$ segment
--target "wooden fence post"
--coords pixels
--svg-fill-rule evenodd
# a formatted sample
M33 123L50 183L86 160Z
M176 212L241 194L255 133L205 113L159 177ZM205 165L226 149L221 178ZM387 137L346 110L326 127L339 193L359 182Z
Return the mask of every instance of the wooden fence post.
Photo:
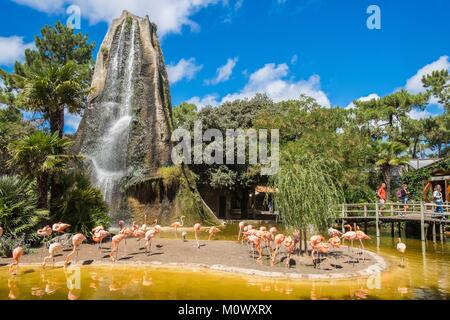
M364 208L364 216L366 219L367 215L367 206L365 203Z
M379 222L379 207L378 203L379 202L375 203L375 209L376 213L375 211L376 217L376 237L378 238L380 237Z
M424 204L421 200L420 205L421 222L420 220L421 227L421 241L426 241L425 236L425 230L424 215L425 207L424 209Z
M345 213L345 203L343 203L342 205L341 216L342 214L341 227L342 233L345 233L344 223Z

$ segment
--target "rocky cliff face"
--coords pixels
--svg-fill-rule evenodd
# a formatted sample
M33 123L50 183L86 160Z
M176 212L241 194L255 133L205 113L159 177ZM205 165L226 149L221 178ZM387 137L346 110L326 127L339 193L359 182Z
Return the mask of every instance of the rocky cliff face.
M92 91L88 99L88 106L84 114L76 136L75 151L84 155L93 181L101 190L112 212L119 210L123 202L122 194L127 187L156 175L159 168L170 164L171 105L168 78L162 53L156 33L156 26L149 21L148 17L142 18L125 11L121 16L113 21L103 41L98 54L92 82Z

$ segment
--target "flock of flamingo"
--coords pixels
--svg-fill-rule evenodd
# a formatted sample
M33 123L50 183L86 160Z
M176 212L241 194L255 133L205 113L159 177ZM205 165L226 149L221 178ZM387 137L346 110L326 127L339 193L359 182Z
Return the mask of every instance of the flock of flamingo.
M242 220L239 224L238 242L245 243L251 248L255 260L255 252L259 254L256 260L257 264L262 264L263 252L263 246L269 253L271 267L278 262L277 256L283 246L286 253L285 265L290 268L291 255L296 251L300 253L300 232L296 230L289 236L279 233L276 227L268 228L264 226L255 229L251 224L246 225ZM98 244L98 248L102 250L102 242L108 237L112 236L110 258L113 262L117 260L119 245L123 240L125 256L127 251L126 238L136 238L140 245L141 240L145 241L145 251L147 255L151 255L151 248L152 240L161 232L162 228L155 219L152 225L147 225L147 216L144 216L144 224L140 225L133 223L131 228L127 227L122 219L118 223L120 232L114 236L102 226L98 226L92 229L92 241ZM321 234L312 235L309 240L314 267L319 267L323 257L327 258L330 253L337 250L343 245L345 240L349 241L348 251L353 251L353 241L359 241L361 254L364 249L363 240L371 239L355 224L353 229L350 224L344 225L345 233L331 227L327 231L329 237L328 241ZM48 245L52 234L64 234L71 225L59 222L49 226L49 225L37 230L37 234L45 239L45 246L48 250L48 255L44 257L42 265L45 268L49 260L55 261L55 256L63 251L64 245L60 242L54 242ZM76 233L71 237L72 249L64 261L64 267L68 266L75 254L78 259L80 246L88 238L81 233ZM24 253L23 247L19 246L12 251L12 262L8 268L11 273L16 272L21 258ZM398 237L396 249L402 255L400 266L404 266L404 254L407 246ZM169 226L174 229L176 238L178 238L178 229L184 226L183 215L180 220L173 223ZM193 227L197 248L200 248L198 233L201 229L201 223L195 223ZM221 231L218 227L213 226L206 229L209 234L208 241ZM187 234L185 230L181 234L181 240L186 241ZM0 238L3 234L3 228L0 226Z

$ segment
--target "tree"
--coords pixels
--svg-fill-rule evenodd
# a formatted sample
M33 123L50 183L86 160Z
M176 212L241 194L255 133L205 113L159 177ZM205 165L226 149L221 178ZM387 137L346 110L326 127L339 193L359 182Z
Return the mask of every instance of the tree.
M405 156L406 146L398 142L392 141L375 141L374 148L376 152L376 160L375 165L379 167L383 176L384 180L386 184L386 192L389 199L391 187L392 169L401 165L407 164L409 159L409 158L406 154Z
M174 127L175 129L179 128L183 128L191 130L193 127L195 121L198 117L197 110L197 105L184 102L174 108L173 109L172 114Z
M22 71L22 75L16 74L11 75L10 77L19 91L14 100L14 104L21 107L26 110L43 113L41 114L49 123L51 133L55 132L61 137L63 136L64 126L64 109L67 108L70 113L76 113L84 107L85 103L85 98L89 91L89 87L84 80L88 71L85 67L81 67L74 62L71 61L63 65L58 63L52 63L36 62L31 66L23 66Z
M3 79L6 88L1 91L2 100L6 100L17 107L21 107L31 111L41 112L44 119L49 121L51 132L57 132L62 138L64 126L64 108L68 108L69 113L80 113L86 105L85 100L91 80L93 67L92 52L94 48L94 43L89 43L87 36L77 33L72 29L57 21L54 27L46 26L41 30L41 37L35 36L35 49L25 49L25 62L16 62L12 74L0 69L0 75ZM16 91L19 95L16 100Z
M442 104L447 112L450 112L450 76L448 70L443 70L437 71L432 71L432 73L422 77L422 82L424 86L427 90L428 94L434 96L438 99L438 103Z
M37 183L37 190L39 195L38 204L39 208L48 208L48 199L49 179L53 173L64 169L65 166L69 160L75 157L66 155L63 153L71 144L70 140L66 138L59 138L57 132L49 135L41 131L37 131L20 140L12 142L8 147L12 157L9 162L11 166L15 166L26 178L36 179Z
M280 216L283 222L286 226L300 231L304 241L306 250L307 229L311 225L318 231L325 231L336 218L336 208L342 203L343 199L341 187L329 172L330 168L328 164L321 159L304 159L296 157L283 162L278 173L269 179L269 184L276 189L274 196L275 209L279 211Z
M450 139L450 131L446 128L448 128L448 118L444 115L434 117L425 119L424 121L423 130L424 134L427 139L429 147L433 150L437 150L437 154L438 158L442 158L443 154L442 146L447 143Z

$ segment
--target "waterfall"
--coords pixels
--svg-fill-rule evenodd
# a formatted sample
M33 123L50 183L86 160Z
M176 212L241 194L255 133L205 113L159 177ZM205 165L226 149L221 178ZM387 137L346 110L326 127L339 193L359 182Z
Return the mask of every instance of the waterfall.
M105 200L109 205L111 210L115 209L119 182L127 174L127 150L130 125L133 117L132 112L132 105L134 89L134 78L136 62L136 52L139 42L136 38L137 21L133 19L131 25L127 20L123 21L110 52L110 59L104 94L99 99L96 103L101 111L99 125L100 138L96 142L95 146L86 156L92 163L95 184L102 192Z

